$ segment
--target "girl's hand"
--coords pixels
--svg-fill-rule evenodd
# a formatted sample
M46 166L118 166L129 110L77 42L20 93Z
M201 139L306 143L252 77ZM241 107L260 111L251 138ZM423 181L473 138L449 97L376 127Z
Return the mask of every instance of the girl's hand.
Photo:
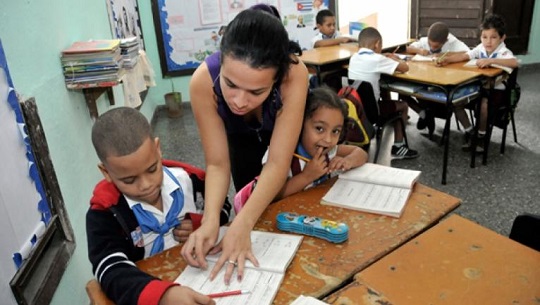
M203 223L197 230L190 234L181 251L183 257L189 265L200 268L205 269L207 268L207 263L205 259L206 254L214 247L219 233L219 222L208 221Z
M210 252L213 254L222 249L222 253L215 265L210 274L210 280L213 280L222 268L225 267L225 273L224 280L226 285L230 285L230 280L235 268L237 268L237 279L240 283L243 277L246 260L250 260L257 268L259 265L258 261L252 252L250 235L252 228L245 224L233 221L220 244Z
M185 219L181 221L180 225L179 225L173 229L173 236L175 240L179 242L186 242L189 236L193 231L193 227L192 222L190 219Z
M313 181L324 175L328 173L328 163L326 159L326 156L322 154L324 148L319 148L315 156L308 162L306 164L302 173L312 181Z
M340 171L345 171L351 169L353 166L352 162L350 162L347 158L343 157L335 156L330 162L329 167L328 165L329 172Z

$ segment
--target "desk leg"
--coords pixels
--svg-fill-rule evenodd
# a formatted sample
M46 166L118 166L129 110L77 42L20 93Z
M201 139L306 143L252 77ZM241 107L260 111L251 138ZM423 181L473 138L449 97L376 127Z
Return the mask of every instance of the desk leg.
M321 74L321 70L320 66L317 65L315 68L316 68L316 74L318 85L319 86L323 85L322 84Z
M452 118L453 110L452 106L447 106L447 112L445 125L442 137L444 142L443 163L442 179L441 183L446 186L447 167L448 163L449 145L451 118ZM451 97L454 94L450 94Z

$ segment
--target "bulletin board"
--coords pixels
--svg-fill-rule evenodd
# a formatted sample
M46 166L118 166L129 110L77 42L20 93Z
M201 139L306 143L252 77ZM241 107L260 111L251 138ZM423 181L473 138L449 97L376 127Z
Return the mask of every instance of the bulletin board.
M239 12L256 4L263 3L275 6L280 12L283 24L288 31L290 39L298 42L303 49L311 48L311 39L317 32L315 28L315 16L320 9L329 9L335 12L335 0L185 0L181 1L165 0L152 0L152 8L162 72L163 76L175 76L190 75L207 56L218 50L222 35L221 31Z

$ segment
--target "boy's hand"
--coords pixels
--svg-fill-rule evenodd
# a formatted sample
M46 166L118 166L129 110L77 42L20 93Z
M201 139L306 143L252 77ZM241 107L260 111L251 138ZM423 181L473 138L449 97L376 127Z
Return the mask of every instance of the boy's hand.
M418 54L423 56L427 56L431 54L430 53L429 50L423 49L419 49L417 53Z
M215 301L211 298L205 295L199 293L188 287L184 286L172 286L164 293L159 302L159 305L215 305Z
M191 233L193 232L193 228L192 221L189 219L185 219L181 221L180 225L179 225L173 229L173 235L175 240L182 243L186 241Z
M339 43L342 43L355 42L356 40L350 37L343 36L341 37L336 38L338 39Z
M306 163L305 167L302 173L312 181L328 173L328 163L326 159L325 155L322 154L324 148L320 147L315 155L310 161Z
M477 59L476 64L479 68L488 68L491 64L492 62L490 58L484 58L480 59Z

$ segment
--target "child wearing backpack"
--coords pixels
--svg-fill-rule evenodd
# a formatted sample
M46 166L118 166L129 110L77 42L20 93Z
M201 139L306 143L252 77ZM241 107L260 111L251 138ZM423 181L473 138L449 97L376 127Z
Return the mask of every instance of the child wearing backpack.
M317 185L340 172L361 166L367 162L368 156L364 150L354 145L338 144L343 134L348 116L348 106L330 87L323 86L312 90L308 95L304 116L303 126L299 142L292 159L287 181L281 190L275 198L277 200ZM256 178L239 191L234 198L234 210L238 213L249 197L256 184ZM266 164L268 152L263 157L262 164Z

